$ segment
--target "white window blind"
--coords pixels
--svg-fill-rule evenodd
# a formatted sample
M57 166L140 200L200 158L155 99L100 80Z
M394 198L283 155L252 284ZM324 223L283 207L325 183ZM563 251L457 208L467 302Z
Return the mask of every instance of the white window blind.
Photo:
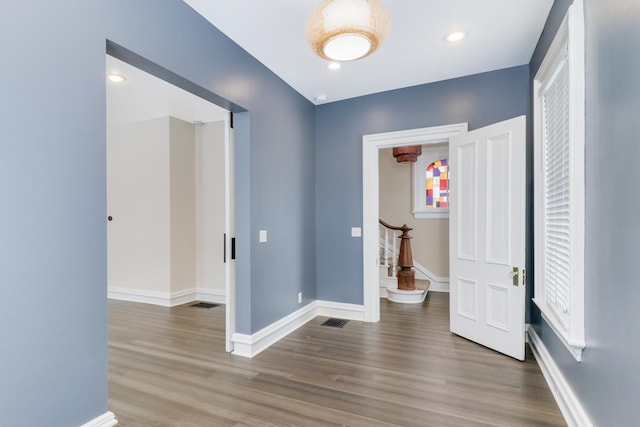
M540 310L542 317L577 361L581 360L585 346L584 309L585 157L584 20L582 0L574 0L557 32L533 81L534 105L534 263L535 288L533 301Z
M548 305L556 314L565 327L567 326L570 303L570 268L571 264L570 191L570 93L569 68L565 49L565 54L542 93L543 139L544 161L543 165L544 185L544 266L545 298Z

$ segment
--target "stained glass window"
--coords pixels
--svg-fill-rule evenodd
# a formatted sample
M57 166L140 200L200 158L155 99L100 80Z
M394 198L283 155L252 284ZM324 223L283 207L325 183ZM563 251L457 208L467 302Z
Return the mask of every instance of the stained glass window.
M448 180L448 159L442 159L429 164L426 169L426 202L427 208L444 208L448 207L448 197L449 193Z

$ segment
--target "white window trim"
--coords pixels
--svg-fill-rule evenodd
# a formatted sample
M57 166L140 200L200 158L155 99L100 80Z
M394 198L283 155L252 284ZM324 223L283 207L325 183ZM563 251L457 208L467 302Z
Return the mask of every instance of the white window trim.
M534 303L540 308L543 318L576 360L581 361L585 346L584 315L584 215L585 171L584 167L585 133L585 98L584 23L583 0L575 0L569 9L557 33L533 82L534 104L534 167L535 245L535 294ZM544 255L543 241L544 235L544 188L542 128L542 105L540 93L544 83L550 78L564 54L565 48L568 52L570 104L569 128L570 140L569 168L570 172L570 220L571 236L570 251L571 257L570 272L569 317L565 326L551 307L547 305L544 297L545 285L543 269Z
M419 156L417 162L412 164L413 184L413 208L412 212L415 219L424 219L445 218L449 218L449 208L427 208L425 201L426 188L425 181L425 171L427 166L431 163L438 160L449 158L448 144L448 140L430 142L422 146L422 155Z

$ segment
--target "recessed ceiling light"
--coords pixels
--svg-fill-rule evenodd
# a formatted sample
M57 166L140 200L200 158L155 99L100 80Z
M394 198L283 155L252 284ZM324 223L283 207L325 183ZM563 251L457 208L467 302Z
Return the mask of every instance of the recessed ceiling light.
M319 103L326 102L328 98L327 97L325 94L320 94L315 97L315 101Z
M124 76L114 73L109 73L107 76L107 77L110 81L118 83L126 81L126 79Z
M331 70L337 70L341 68L341 64L337 62L331 62L330 64L329 62L328 68Z
M459 31L449 34L446 38L446 40L449 42L456 42L461 40L466 37L466 33Z

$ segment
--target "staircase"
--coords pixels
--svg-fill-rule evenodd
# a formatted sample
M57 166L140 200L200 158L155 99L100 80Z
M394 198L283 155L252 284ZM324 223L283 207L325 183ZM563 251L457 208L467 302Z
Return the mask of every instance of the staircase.
M412 229L406 226L393 226L380 219L379 240L380 297L385 297L392 301L402 303L422 303L426 297L431 282L425 277L417 276L414 268L410 242L411 237L409 233ZM397 239L401 239L398 250Z

